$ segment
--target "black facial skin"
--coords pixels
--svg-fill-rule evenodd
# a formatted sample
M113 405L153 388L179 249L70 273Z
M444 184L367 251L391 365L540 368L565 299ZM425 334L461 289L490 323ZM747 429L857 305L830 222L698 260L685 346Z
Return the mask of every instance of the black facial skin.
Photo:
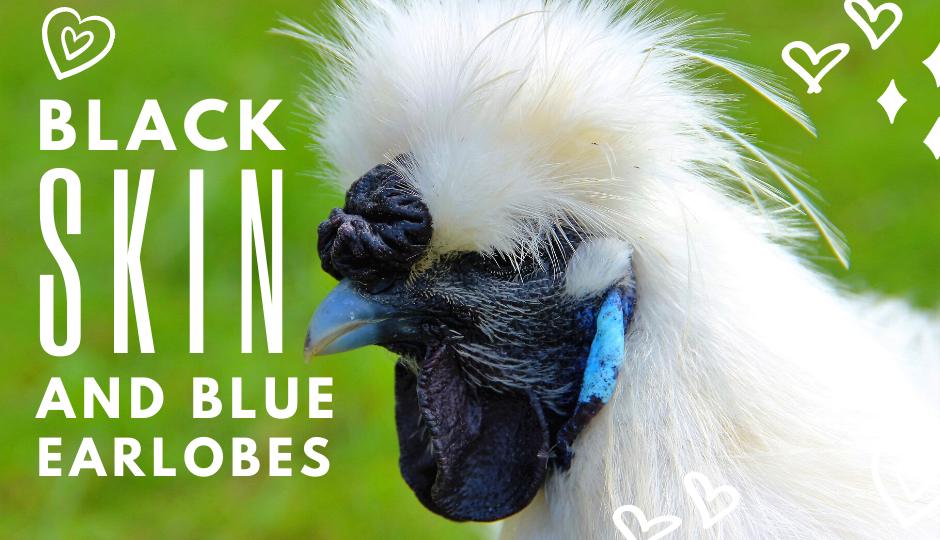
M396 414L402 475L422 503L432 511L454 521L494 521L510 516L528 505L542 485L552 463L564 471L572 458L567 448L577 434L568 426L562 434L559 452L559 432L574 413L603 295L576 299L565 293L564 266L581 240L576 231L563 231L549 254L515 263L477 253L458 253L413 270L412 266L425 253L430 237L431 218L422 202L410 192L392 167L382 165L369 173L350 188L345 210L336 209L319 228L321 263L330 274L357 282L360 295L396 309L421 330L419 339L382 345L401 356L395 372Z

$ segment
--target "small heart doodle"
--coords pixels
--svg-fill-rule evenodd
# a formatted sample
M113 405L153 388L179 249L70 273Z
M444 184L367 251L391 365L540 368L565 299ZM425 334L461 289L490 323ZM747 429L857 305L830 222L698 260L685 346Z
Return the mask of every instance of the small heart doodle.
M849 16L861 29L869 40L873 50L877 50L888 38L891 35L901 22L903 14L899 6L893 3L886 3L881 5L876 9L866 0L847 0L844 4L844 9ZM891 25L880 37L876 35L869 23L874 23L883 11L889 11L894 14L895 19ZM857 4L864 9L870 21L865 21L862 17L855 9L853 4Z
M782 58L787 65L809 85L808 94L821 93L822 89L820 83L824 76L844 58L849 53L850 49L849 45L844 43L839 43L827 47L818 53L807 43L800 41L796 41L789 44L783 49ZM792 58L791 53L792 49L799 49L803 51L807 54L813 65L818 65L823 58L832 52L839 51L839 54L823 67L821 71L814 77L810 75L808 71Z
M656 540L665 536L681 526L682 520L675 516L662 516L651 520L647 520L646 516L638 507L631 505L627 505L617 508L613 515L613 522L622 535L629 540L638 540L635 536L623 521L623 514L627 512L633 514L640 526L641 530L645 533L653 526L662 523L667 523L670 525L645 540Z
M61 43L65 54L66 60L72 60L81 54L90 47L94 40L94 36L92 32L86 31L76 36L74 29L70 27L63 28L61 35ZM66 38L66 34L71 34L71 43L76 44L80 38L87 38L86 42L74 51L70 50Z
M687 492L702 517L703 528L708 529L715 525L737 507L740 501L740 495L736 489L727 485L714 488L706 476L697 472L691 472L684 477L684 484ZM712 502L722 493L727 494L730 500L723 509L712 516L705 501ZM697 487L696 482L704 489L704 497Z
M936 475L929 475L918 482L919 488L911 490L902 473L902 468L898 469L897 481L909 503L919 503L913 507L913 511L904 512L900 501L895 499L883 483L880 471L883 452L878 452L873 456L871 470L873 481L878 492L892 513L905 528L909 528L935 511L940 505L940 495L936 496L931 500L925 501L919 501L930 487L936 484Z
M110 51L115 39L115 30L112 24L107 19L97 16L92 16L82 19L76 11L67 7L62 7L54 10L47 15L43 23L42 36L44 48L57 79L61 80L75 74L82 72L98 62ZM62 71L50 46L49 31L50 24L54 17L66 13L72 15L77 21L79 27L89 22L99 22L104 24L109 32L107 45L96 55L87 59L79 65ZM60 38L65 60L69 62L77 59L85 53L95 40L95 33L90 29L77 34L75 29L67 25L60 34ZM78 46L78 40L88 38L82 45ZM69 34L70 40L66 41Z

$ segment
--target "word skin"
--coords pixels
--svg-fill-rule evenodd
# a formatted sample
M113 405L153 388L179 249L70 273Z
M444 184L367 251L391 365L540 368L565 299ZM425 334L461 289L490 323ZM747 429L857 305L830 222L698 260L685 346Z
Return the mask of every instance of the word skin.
M282 353L282 170L274 169L271 174L271 261L269 273L256 174L255 170L241 170L242 203L241 207L242 353L252 353L252 310L253 252L258 262L257 269L269 353ZM132 220L128 201L129 170L114 170L114 354L128 353L128 301L133 301L141 353L155 353L142 268L140 258L155 170L141 169ZM81 284L77 268L61 240L55 218L55 184L65 183L65 207L66 235L81 235L81 183L78 174L64 167L46 171L40 182L40 222L43 239L61 271L66 295L66 330L64 343L57 344L54 337L54 275L40 275L40 343L45 353L60 357L71 355L78 349L81 339ZM204 254L203 223L203 170L190 170L190 346L189 353L203 353Z

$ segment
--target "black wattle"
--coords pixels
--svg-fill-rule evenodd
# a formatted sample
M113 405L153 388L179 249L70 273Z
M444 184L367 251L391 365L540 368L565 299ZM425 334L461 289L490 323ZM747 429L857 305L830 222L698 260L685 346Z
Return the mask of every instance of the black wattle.
M445 347L434 347L429 350L418 377L400 365L396 369L396 416L401 454L400 465L403 477L422 503L432 511L455 521L493 521L505 518L525 508L538 492L546 473L549 450L549 431L540 406L530 393L519 390L497 391L469 386L461 375L459 363Z
M445 515L431 498L431 489L434 483L436 474L436 465L431 448L430 436L421 417L417 394L417 377L400 363L395 366L395 391L396 401L395 412L400 452L399 465L402 476L422 504L436 514Z

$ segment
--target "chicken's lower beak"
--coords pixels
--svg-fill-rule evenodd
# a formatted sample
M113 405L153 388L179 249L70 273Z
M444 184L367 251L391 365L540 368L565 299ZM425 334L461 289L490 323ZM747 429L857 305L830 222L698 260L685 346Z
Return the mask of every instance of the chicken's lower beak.
M404 341L418 335L419 327L403 310L380 303L358 292L355 283L348 279L343 279L338 286L329 293L316 310L309 324L304 346L305 362L312 357L340 353L369 345Z

